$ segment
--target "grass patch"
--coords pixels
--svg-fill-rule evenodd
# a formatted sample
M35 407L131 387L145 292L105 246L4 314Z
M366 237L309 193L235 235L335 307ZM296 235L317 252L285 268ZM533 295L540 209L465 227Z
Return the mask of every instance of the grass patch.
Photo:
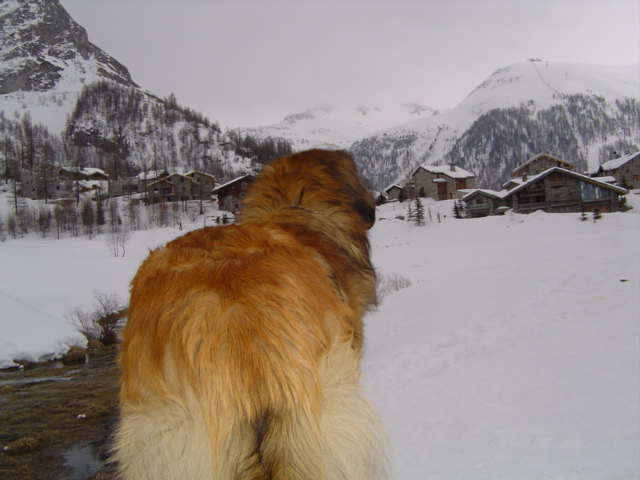
M118 415L118 369L115 359L115 352L93 353L88 364L62 366L54 365L22 371L0 373L0 477L16 480L55 479L64 476L64 452L76 443L90 443L105 453L108 446L105 440Z

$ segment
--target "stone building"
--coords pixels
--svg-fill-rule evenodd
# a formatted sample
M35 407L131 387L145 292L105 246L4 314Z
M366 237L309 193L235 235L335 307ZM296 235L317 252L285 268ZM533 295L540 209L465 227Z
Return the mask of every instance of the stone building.
M417 168L411 176L413 189L420 197L428 197L438 201L443 200L455 199L461 197L461 190L473 189L477 187L476 177L474 174L452 164L447 166L443 166L423 165Z
M600 165L596 173L599 176L611 176L615 178L617 184L627 189L640 189L640 152L636 152L631 154L608 161Z

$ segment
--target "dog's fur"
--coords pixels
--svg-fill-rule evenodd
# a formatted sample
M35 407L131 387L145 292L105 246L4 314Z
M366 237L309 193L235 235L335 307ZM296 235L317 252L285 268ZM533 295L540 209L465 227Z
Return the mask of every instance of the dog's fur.
M352 158L344 152L313 150L282 158L268 165L248 190L240 220L235 226L205 228L188 234L151 253L133 280L129 315L121 359L122 367L121 397L122 419L116 435L115 454L122 478L129 480L191 479L195 480L375 480L391 478L385 454L386 435L371 405L365 398L358 383L362 340L362 315L375 301L375 274L370 262L367 232L375 220L374 202L358 178Z

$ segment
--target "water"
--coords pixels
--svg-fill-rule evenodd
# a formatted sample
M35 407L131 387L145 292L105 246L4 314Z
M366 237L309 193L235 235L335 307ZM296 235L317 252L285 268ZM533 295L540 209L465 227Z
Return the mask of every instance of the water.
M57 480L85 480L95 475L102 467L103 463L93 451L90 445L84 445L76 444L69 449L63 456L67 467L71 468L71 473Z

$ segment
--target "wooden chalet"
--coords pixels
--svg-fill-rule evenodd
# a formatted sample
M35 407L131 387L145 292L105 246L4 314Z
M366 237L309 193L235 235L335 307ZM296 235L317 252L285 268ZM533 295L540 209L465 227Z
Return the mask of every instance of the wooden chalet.
M529 159L529 160L512 171L511 176L514 177L526 177L539 174L549 169L550 168L557 167L572 171L575 171L575 165L571 163L545 153L541 153Z
M602 179L590 177L573 171L573 165L546 154L539 154L513 171L513 178L504 184L504 190L498 191L482 189L475 189L461 199L466 203L469 216L476 217L499 214L509 209L519 213L528 213L538 210L554 213L592 211L609 212L622 210L623 204L622 197L628 193L626 189Z
M234 179L224 184L218 186L213 189L212 194L217 196L219 209L235 213L240 211L241 201L249 186L252 182L254 178L252 175L245 175Z

